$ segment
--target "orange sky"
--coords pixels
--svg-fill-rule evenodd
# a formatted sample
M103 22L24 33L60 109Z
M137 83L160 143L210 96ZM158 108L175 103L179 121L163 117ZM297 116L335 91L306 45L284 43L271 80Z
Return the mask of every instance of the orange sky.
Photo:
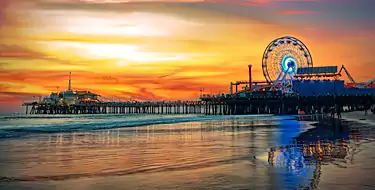
M72 71L73 89L81 90L86 89L101 94L108 98L115 97L125 100L131 97L143 99L195 99L199 94L199 89L204 87L206 92L228 91L230 81L247 80L247 64L253 64L254 78L259 81L264 79L261 69L261 59L265 48L275 38L287 35L297 37L306 44L312 55L315 66L334 65L345 65L357 81L364 81L375 78L375 44L375 20L371 8L374 3L370 0L208 0L89 0L1 0L0 5L0 95L1 111L16 111L20 109L20 104L25 101L31 101L33 95L47 95L58 87L64 91L67 87L68 72Z

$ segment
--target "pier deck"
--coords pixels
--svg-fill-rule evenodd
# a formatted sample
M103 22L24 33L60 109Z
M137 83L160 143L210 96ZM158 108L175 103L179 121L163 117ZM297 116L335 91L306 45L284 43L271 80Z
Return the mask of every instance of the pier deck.
M302 110L306 113L326 113L330 112L330 108L334 107L341 110L345 107L349 111L362 110L369 109L371 105L375 104L375 94L355 95L337 95L315 96L296 96L274 95L252 95L248 94L244 97L234 96L202 96L200 101L190 101L136 102L108 102L86 103L70 105L59 105L45 104L36 102L23 104L26 108L26 114L194 114L217 115L230 115L253 114L298 114L298 111ZM29 106L32 109L29 111Z

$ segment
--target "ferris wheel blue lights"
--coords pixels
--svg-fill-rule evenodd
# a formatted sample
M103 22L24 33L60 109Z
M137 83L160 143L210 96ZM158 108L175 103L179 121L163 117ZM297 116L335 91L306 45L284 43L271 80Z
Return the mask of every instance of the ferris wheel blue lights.
M312 58L306 46L299 40L293 37L288 36L284 36L276 39L271 42L267 47L264 52L262 60L262 67L263 73L268 83L273 84L277 89L282 91L285 94L293 94L292 86L294 76L298 68L313 67Z
M284 56L281 62L281 65L283 72L292 73L296 73L297 71L297 61L292 57L289 55L285 55L287 56Z
M313 67L312 58L306 46L299 40L293 37L288 36L284 36L276 39L271 42L267 47L264 52L262 60L262 70L267 82L275 84L288 83L293 80L294 75L299 67Z

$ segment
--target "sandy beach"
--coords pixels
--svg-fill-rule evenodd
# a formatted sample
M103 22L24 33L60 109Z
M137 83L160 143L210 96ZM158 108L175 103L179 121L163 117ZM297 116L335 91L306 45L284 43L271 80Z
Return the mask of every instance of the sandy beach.
M345 120L349 121L353 121L364 124L371 125L375 125L375 115L371 112L369 110L366 116L364 111L356 111L354 112L342 113L342 118Z

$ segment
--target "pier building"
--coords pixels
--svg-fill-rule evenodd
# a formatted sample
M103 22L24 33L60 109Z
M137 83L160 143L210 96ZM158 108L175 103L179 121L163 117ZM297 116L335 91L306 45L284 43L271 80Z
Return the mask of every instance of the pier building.
M68 88L66 91L58 92L52 92L48 97L44 97L42 101L38 102L43 104L50 105L72 105L90 102L99 102L98 96L99 97L101 96L100 95L93 93L89 91L79 91L77 90L73 91L71 87L71 71L69 74L69 81Z

